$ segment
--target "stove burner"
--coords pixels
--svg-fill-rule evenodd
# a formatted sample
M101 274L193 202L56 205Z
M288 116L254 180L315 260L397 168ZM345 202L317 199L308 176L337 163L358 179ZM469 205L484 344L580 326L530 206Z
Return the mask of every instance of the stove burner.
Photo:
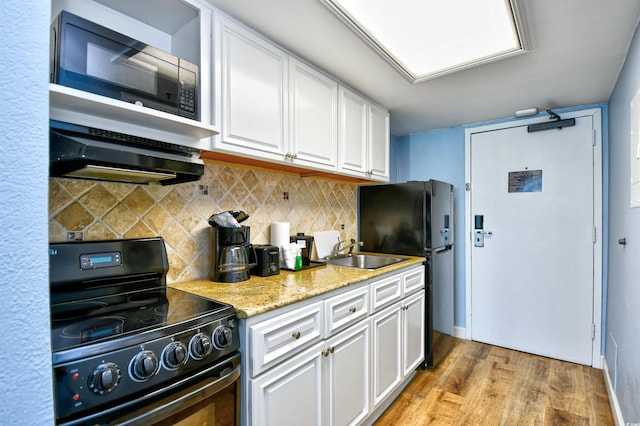
M128 295L126 299L127 303L145 305L150 305L156 303L160 300L165 298L164 293L160 298L157 292L151 292L147 291Z
M107 303L98 301L83 301L69 304L64 311L54 311L52 318L54 322L83 318L94 315L106 309L108 305Z
M106 316L102 317L90 318L78 323L65 327L62 331L61 337L72 339L80 339L81 342L89 342L98 339L122 333L124 328L125 318L117 316Z

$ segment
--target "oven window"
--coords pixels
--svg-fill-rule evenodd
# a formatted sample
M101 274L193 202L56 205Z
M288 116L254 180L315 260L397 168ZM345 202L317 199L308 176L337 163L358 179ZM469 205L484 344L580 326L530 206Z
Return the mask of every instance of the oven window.
M230 386L210 397L196 404L184 409L157 423L153 423L154 426L232 426L240 423L236 417L238 413L236 395L240 395L237 389L237 381Z

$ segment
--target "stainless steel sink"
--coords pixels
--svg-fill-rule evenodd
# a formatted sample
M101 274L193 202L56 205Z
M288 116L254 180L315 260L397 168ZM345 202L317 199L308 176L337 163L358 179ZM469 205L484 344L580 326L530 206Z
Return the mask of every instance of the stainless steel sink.
M346 255L342 256L331 257L326 260L326 263L338 266L342 266L372 270L409 260L410 259L382 255L380 256L376 255L354 254L350 256Z

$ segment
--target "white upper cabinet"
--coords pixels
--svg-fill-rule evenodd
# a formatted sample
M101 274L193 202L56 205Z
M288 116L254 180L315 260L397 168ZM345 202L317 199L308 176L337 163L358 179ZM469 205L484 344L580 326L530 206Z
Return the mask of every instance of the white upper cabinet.
M338 165L339 172L358 177L385 182L389 181L389 115L388 111L368 101L358 94L340 85L339 90L339 129L338 144L339 148Z
M353 174L358 176L367 177L367 152L368 130L367 126L368 104L366 100L361 96L340 85L339 93L339 170L346 173Z
M256 33L218 12L215 25L220 66L220 92L222 100L220 107L221 136L214 141L215 150L226 153L324 171L337 171L337 82L293 57Z
M333 171L337 170L337 101L338 83L322 74L311 67L294 58L290 58L290 122L291 126L290 139L290 153L295 164Z
M368 149L368 163L369 177L376 180L388 182L390 177L389 170L389 163L390 157L389 150L390 140L390 116L387 110L374 104L369 105Z
M287 142L288 104L288 54L230 19L220 17L216 34L220 39L221 89L222 104L221 109L222 129L221 138L216 139L214 144L215 148L235 154L279 160L284 155Z

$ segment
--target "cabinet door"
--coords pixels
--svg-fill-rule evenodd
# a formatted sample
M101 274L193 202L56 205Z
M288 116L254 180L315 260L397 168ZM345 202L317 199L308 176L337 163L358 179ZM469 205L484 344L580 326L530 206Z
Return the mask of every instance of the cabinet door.
M337 170L337 83L314 69L297 60L290 58L290 121L291 125L290 134L291 139L290 152L294 164L333 171Z
M367 177L367 146L368 142L367 127L367 118L369 105L365 99L357 94L341 86L339 88L339 134L338 141L339 153L338 158L339 170L348 174L354 174L358 176Z
M357 424L367 416L370 410L370 327L369 320L364 320L332 338L326 341L325 348L327 370L326 379L326 388L328 404L326 418L330 419L328 424L337 426Z
M410 373L424 360L425 334L424 324L425 322L425 293L421 291L403 300L402 314L403 330L403 378Z
M308 350L296 356L268 372L250 381L250 388L249 410L251 417L251 425L255 426L262 425L276 426L323 425L322 410L323 399L322 394L322 365L323 361L322 350L322 343L318 343Z
M287 121L288 101L287 96L288 66L288 58L287 54L256 35L228 19L223 19L220 25L221 49L221 81L223 102L222 111L222 135L216 146L233 153L274 158L279 160L283 158L287 136Z
M390 117L388 111L375 105L370 105L369 124L368 169L368 174L377 180L389 181L389 149L390 127L389 123Z
M401 302L399 302L372 316L371 323L373 354L373 379L372 383L373 387L373 408L377 407L394 389L402 381L402 325Z

